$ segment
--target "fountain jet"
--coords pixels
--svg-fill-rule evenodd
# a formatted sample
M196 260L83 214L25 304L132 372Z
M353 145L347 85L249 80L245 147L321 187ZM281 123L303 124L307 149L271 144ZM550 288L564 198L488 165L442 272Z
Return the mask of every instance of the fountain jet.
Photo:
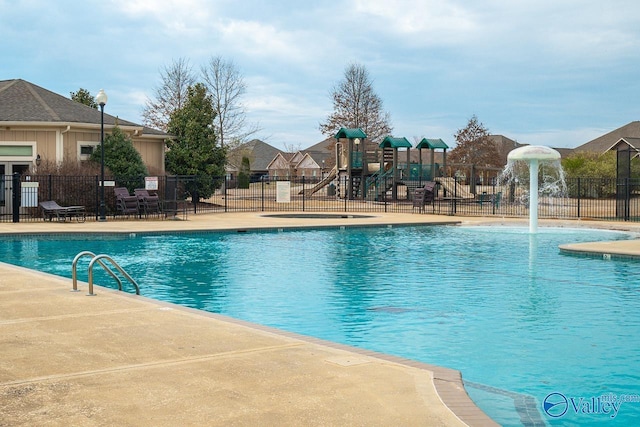
M529 229L530 233L536 233L538 220L538 173L540 161L559 161L561 157L559 152L551 148L544 146L524 146L513 150L507 155L508 165L518 161L523 161L529 165Z

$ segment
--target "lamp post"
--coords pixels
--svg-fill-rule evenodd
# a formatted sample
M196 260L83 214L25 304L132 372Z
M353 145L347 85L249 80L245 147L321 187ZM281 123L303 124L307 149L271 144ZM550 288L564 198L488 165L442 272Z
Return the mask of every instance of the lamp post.
M101 112L101 130L100 134L101 150L101 171L100 194L100 213L99 221L106 221L105 203L104 182L104 107L107 102L107 96L103 89L100 89L96 97L96 102L99 104Z

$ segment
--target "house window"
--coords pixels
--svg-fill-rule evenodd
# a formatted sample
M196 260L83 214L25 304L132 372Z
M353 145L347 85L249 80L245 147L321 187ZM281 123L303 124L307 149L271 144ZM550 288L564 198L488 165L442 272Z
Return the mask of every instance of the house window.
M27 142L5 141L0 141L0 157L2 161L17 161L22 162L27 161L34 161L37 154L36 146L37 147L36 142Z
M89 160L94 151L96 150L100 143L88 142L78 142L78 160L82 161Z
M33 145L0 145L0 156L28 157L33 156Z
M83 156L83 155L90 156L92 155L94 150L94 146L81 146L80 155Z

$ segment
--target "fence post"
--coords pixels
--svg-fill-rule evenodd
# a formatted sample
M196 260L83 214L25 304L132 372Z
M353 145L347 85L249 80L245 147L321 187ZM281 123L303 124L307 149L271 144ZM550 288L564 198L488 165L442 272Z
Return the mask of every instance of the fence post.
M629 221L630 219L630 208L631 190L630 186L631 184L630 179L628 176L625 180L625 221Z
M50 173L48 176L48 196L47 200L53 200L52 193L52 176Z
M346 183L347 176L343 177L344 182L343 183L343 195L345 203L344 210L346 212L348 211L347 206L348 196L347 185L346 187L347 181Z
M305 209L305 190L304 192L305 186L305 177L303 174L302 179L302 210L304 213Z
M265 209L265 179L261 178L261 211L264 211Z
M452 206L451 204L452 210L451 215L455 215L457 212L457 197L458 181L457 176L454 175L454 193L452 201Z
M581 216L581 179L579 176L577 179L577 218L580 218Z
M476 175L475 164L472 164L470 170L470 193L471 193L475 195L476 193Z
M99 203L100 196L99 198L100 186L100 176L96 174L95 179L95 186L96 190L95 195L95 210L96 214L95 216L95 220L98 221L99 217L99 210L100 212L99 206L100 201Z
M16 171L12 178L12 210L13 222L15 223L19 222L19 212L21 199L20 176Z
M492 187L492 199L491 197L492 203L491 201L493 209L492 210L492 214L494 215L496 214L497 206L497 199L498 195L496 193L496 183L494 180Z
M227 189L230 182L230 179L226 176L225 176L223 192L224 206L224 211L227 212L228 212L227 196Z

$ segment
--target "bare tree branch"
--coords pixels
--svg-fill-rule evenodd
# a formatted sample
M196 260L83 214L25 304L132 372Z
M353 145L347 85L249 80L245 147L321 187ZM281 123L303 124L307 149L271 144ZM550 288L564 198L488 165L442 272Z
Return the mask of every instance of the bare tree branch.
M334 136L340 128L360 128L366 133L369 140L375 142L379 142L392 131L389 112L383 112L382 101L375 92L367 70L364 66L355 63L349 65L345 70L344 79L335 86L330 94L334 105L334 110L324 123L319 124L320 132L329 137Z
M184 58L180 58L174 61L168 66L163 67L160 71L161 77L161 84L154 89L154 99L148 98L142 112L144 125L167 132L167 126L170 120L171 114L183 107L187 99L188 88L195 84L195 78L191 67L188 60Z
M232 61L226 61L220 56L211 57L207 65L202 67L201 72L206 86L211 97L214 111L216 115L213 124L221 146L231 148L244 142L247 138L260 130L258 124L246 125L246 112L241 102L242 97L246 91L246 87L243 76Z

